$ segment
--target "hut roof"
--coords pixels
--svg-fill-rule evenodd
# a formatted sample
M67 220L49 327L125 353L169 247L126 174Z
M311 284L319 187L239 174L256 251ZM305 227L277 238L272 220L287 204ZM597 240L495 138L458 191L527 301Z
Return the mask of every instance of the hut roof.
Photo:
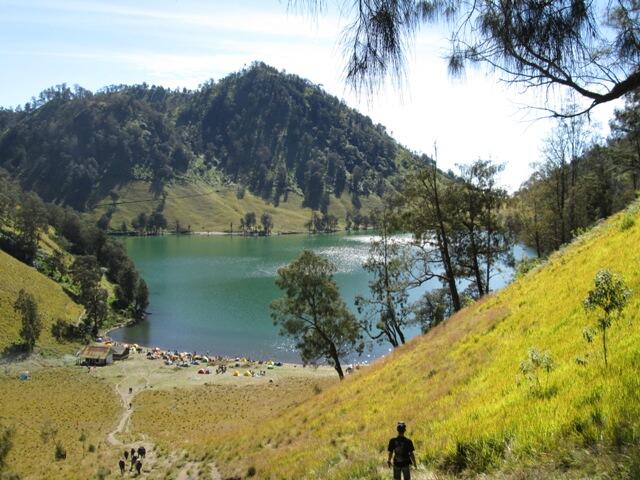
M111 351L111 347L107 345L87 345L81 350L79 356L83 358L97 360L105 360L108 356Z
M129 346L121 344L111 345L112 350L115 355L122 355L128 352L129 350Z

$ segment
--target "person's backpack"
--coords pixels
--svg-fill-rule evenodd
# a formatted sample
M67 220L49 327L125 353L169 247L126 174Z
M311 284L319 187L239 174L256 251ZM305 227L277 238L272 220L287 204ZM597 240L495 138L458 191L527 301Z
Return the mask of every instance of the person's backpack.
M395 462L399 464L410 463L410 454L408 446L408 441L401 437L395 438L394 447L394 454Z

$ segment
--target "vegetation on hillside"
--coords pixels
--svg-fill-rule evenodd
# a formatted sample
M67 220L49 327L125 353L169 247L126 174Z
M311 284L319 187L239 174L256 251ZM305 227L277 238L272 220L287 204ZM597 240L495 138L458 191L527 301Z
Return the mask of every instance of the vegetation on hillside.
M303 197L303 206L326 213L332 197L349 196L355 210L360 209L361 197L393 190L390 180L412 156L389 136L384 129L311 83L297 76L280 72L262 63L257 63L217 82L207 82L195 91L173 90L148 85L112 86L93 93L79 87L72 90L65 85L47 89L17 112L3 110L0 116L0 165L9 171L27 189L35 191L45 200L68 205L80 210L91 210L106 198L114 207L106 210L103 225L106 229L119 200L118 190L133 181L147 181L150 195L158 200L158 207L150 215L162 215L167 188L177 181L203 181L210 186L236 184L276 207L295 193ZM111 228L119 229L119 222Z
M637 225L624 229L619 228L626 214L639 221L637 204L576 239L572 245L551 256L543 267L534 270L501 291L465 309L368 368L309 401L258 425L238 428L210 438L210 448L227 473L243 474L252 465L260 478L292 478L372 479L383 478L380 468L387 440L398 418L407 422L422 467L452 473L508 471L516 475L533 473L554 478L611 475L621 478L636 478L640 461L639 419L640 387L636 373L640 356L638 334L633 315L639 310L640 272L635 256L627 247L640 241L640 230ZM617 273L634 293L620 321L609 327L609 369L598 346L583 341L583 329L593 321L583 308L583 300L593 288L597 272L603 268ZM536 362L545 378L539 382L522 381L521 360L547 355L550 361Z
M640 175L640 95L637 91L627 97L624 108L617 110L611 124L611 136L605 141L593 137L585 118L577 117L558 119L555 127L546 140L542 153L542 158L535 171L516 193L511 201L510 226L524 242L536 249L538 256L542 257L555 250L591 226L594 222L622 209L634 199L638 188Z
M2 262L3 279L2 287L9 296L3 300L15 310L7 318L16 320L16 325L22 323L21 336L24 342L20 344L18 336L12 339L15 347L22 345L27 352L32 350L41 335L42 314L60 313L60 309L41 308L43 290L51 290L50 284L57 282L61 288L60 293L52 294L50 301L73 304L78 303L84 307L83 316L80 311L71 319L68 314L46 320L44 331L61 341L78 340L91 336L95 337L107 321L125 317L142 318L148 303L148 290L122 245L95 226L83 220L72 210L42 202L34 193L25 193L4 174L0 174L0 249L24 264L20 267L8 259ZM113 287L112 299L103 282L103 275ZM3 336L14 330L13 326L7 324L8 330L2 332ZM17 274L19 278L9 285L11 277ZM25 284L27 279L36 280Z
M52 328L58 321L67 324L77 324L83 311L81 306L74 302L65 292L62 286L49 278L0 250L0 271L2 279L0 283L0 351L4 353L11 353L15 345L21 345L23 340L20 334L22 322L20 314L13 308L21 290L27 292L35 298L42 323L42 330L35 345L42 351L54 353L67 353L75 347L59 342L55 339Z

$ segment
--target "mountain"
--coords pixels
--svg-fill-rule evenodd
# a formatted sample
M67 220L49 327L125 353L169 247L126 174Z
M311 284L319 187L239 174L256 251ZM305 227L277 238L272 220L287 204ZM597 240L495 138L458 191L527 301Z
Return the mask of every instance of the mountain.
M73 90L63 85L46 90L19 112L3 110L0 116L0 165L18 179L24 188L35 191L45 200L71 206L82 211L92 211L109 202L116 204L131 200L121 198L121 191L133 183L143 184L144 199L167 199L174 185L197 184L231 190L242 200L245 189L265 203L276 207L293 197L296 207L327 211L337 198L355 211L369 195L379 196L391 188L394 176L413 156L390 137L383 128L309 81L255 62L251 67L216 82L210 81L194 91L168 89L144 85L107 87L96 93L77 87ZM164 202L155 202L152 210L164 210Z
M640 471L640 331L636 322L640 308L640 258L638 250L630 247L640 242L640 205L636 204L579 236L571 245L551 255L543 265L527 273L502 290L467 307L427 333L325 390L317 389L315 396L273 417L237 428L216 429L220 418L198 415L204 406L194 400L202 393L194 392L192 402L176 395L174 400L140 403L145 418L162 420L145 422L143 430L154 438L162 437L171 445L198 445L198 455L214 457L225 477L247 478L246 471L260 479L321 478L336 480L390 478L385 465L387 440L394 435L396 421L406 421L422 471L415 478L481 477L486 478L637 478ZM601 332L589 343L584 336L585 327L596 328L596 315L586 313L582 302L593 287L595 274L603 267L621 275L632 292L625 314L608 329L609 367L604 366ZM548 354L550 371L522 370L520 366ZM168 433L175 424L181 425L174 434Z

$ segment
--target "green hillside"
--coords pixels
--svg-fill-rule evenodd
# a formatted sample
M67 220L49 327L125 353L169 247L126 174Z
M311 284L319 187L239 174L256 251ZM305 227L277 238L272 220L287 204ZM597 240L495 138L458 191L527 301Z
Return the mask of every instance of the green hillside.
M54 322L59 319L75 324L83 311L82 307L72 301L59 284L37 271L0 250L0 315L0 351L16 342L20 342L19 330L21 321L19 315L14 311L13 305L21 288L35 296L43 322L43 329L37 345L41 350L57 353L67 353L75 349L75 345L66 343L60 343L52 337L51 327Z
M230 190L207 204L189 203L189 212L224 202L230 204L213 211L226 221L231 218L223 209L247 210L253 206L251 200L239 208L230 197L241 186L265 204L278 208L279 224L300 227L295 217L305 216L300 207L324 211L336 202L355 210L368 203L370 198L395 189L397 174L416 157L392 139L385 129L307 80L277 70L262 63L254 63L250 67L192 91L142 85L107 87L95 93L77 87L73 90L63 85L45 91L22 111L3 111L0 117L0 166L21 182L23 188L37 192L44 200L70 206L81 211L91 211L106 199L122 201L121 195L138 182L146 183L145 197L151 195L158 200L176 190L199 193L201 184L228 186ZM218 228L221 223L195 212L192 223L210 222ZM176 207L184 221L189 222L188 215ZM128 213L140 213L131 204Z
M529 273L501 291L461 311L425 335L415 339L369 367L281 415L262 422L209 435L216 427L197 413L205 406L194 401L184 408L193 410L192 446L195 451L212 454L226 474L245 475L251 466L257 470L257 478L299 478L366 479L388 478L384 468L386 442L393 434L396 421L405 420L415 444L424 479L428 472L476 474L483 471L501 478L639 478L640 465L640 333L637 322L640 309L640 253L636 247L640 241L640 218L638 205L632 208L635 225L620 213L577 239L570 246L552 255L543 267ZM604 368L600 339L586 343L582 330L596 321L585 313L581 302L592 287L595 273L604 267L620 274L633 292L625 316L609 330L609 369ZM532 347L550 353L556 368L549 374L540 373L540 388L536 388L520 374L519 366ZM144 428L151 433L175 421L172 410L144 403L145 415L164 421Z

